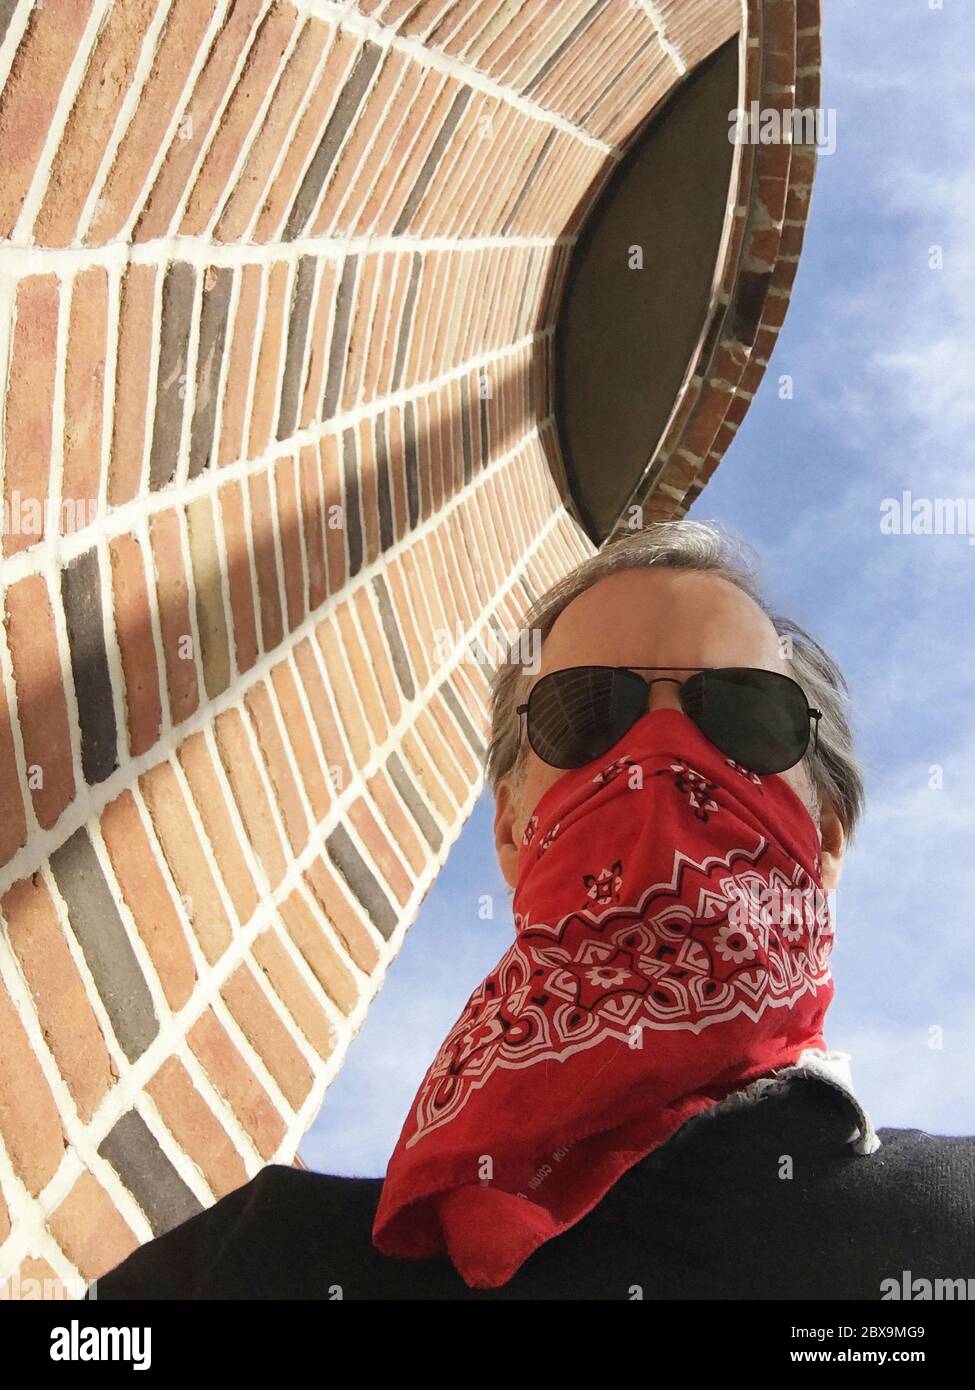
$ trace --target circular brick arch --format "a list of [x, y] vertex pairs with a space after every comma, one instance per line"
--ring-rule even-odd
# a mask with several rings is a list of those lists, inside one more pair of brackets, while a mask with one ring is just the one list
[[[4, 445], [0, 689], [0, 1282], [55, 1278], [77, 1288], [273, 1162], [291, 1162], [385, 972], [480, 791], [488, 680], [465, 645], [516, 629], [529, 601], [592, 551], [563, 484], [552, 398], [552, 339], [562, 286], [580, 228], [630, 141], [684, 75], [739, 33], [745, 97], [813, 105], [818, 94], [817, 0], [524, 0], [360, 0], [359, 4], [272, 0], [28, 0], [0, 5], [0, 324]], [[649, 518], [682, 514], [722, 455], [759, 381], [787, 305], [812, 179], [812, 151], [742, 147], [710, 312], [671, 420], [635, 495]]]

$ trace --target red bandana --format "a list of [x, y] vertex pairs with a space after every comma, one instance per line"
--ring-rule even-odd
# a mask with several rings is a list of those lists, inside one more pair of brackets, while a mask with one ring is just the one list
[[537, 1247], [580, 1220], [630, 1166], [666, 1142], [686, 1121], [757, 1079], [794, 1063], [805, 1048], [827, 1049], [821, 1026], [834, 989], [828, 963], [833, 940], [815, 825], [796, 794], [779, 775], [759, 777], [724, 756], [681, 711], [649, 711], [599, 762], [566, 772], [542, 794], [522, 839], [514, 904], [515, 941], [470, 998], [422, 1081], [388, 1166], [373, 1229], [373, 1244], [386, 1255], [420, 1259], [447, 1253], [469, 1287], [504, 1285]]

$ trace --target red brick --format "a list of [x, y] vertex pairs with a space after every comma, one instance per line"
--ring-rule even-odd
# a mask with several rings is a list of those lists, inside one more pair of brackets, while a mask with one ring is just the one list
[[767, 364], [758, 360], [753, 360], [742, 375], [740, 386], [742, 390], [750, 392], [754, 395], [765, 373]]
[[372, 748], [370, 736], [361, 712], [355, 687], [345, 666], [342, 650], [342, 640], [331, 618], [325, 618], [318, 626], [315, 633], [327, 670], [329, 688], [336, 705], [342, 728], [357, 767], [363, 766], [371, 755]]
[[403, 117], [408, 117], [413, 105], [413, 97], [426, 77], [419, 63], [406, 64], [399, 53], [389, 53], [376, 85], [382, 85], [405, 68], [406, 72], [396, 91], [394, 103], [376, 129], [374, 144], [359, 165], [349, 165], [350, 186], [342, 219], [350, 237], [363, 235], [367, 228], [363, 216], [371, 190], [388, 170], [388, 161], [403, 124]]
[[124, 677], [130, 755], [135, 757], [147, 751], [159, 737], [162, 713], [158, 664], [151, 620], [150, 603], [141, 547], [134, 535], [122, 535], [110, 541], [110, 549], [116, 632], [119, 644]]
[[[330, 49], [326, 65], [296, 130], [289, 143], [286, 156], [265, 199], [252, 236], [253, 241], [260, 243], [270, 240], [279, 230], [292, 205], [294, 195], [314, 147], [320, 139], [328, 114], [335, 102], [359, 48], [359, 40], [346, 30], [339, 30]], [[328, 34], [332, 38], [333, 28], [328, 24]]]
[[[411, 658], [418, 669], [424, 672], [422, 682], [429, 680], [434, 665], [439, 665], [436, 656], [437, 645], [432, 621], [425, 600], [428, 594], [431, 603], [447, 603], [449, 611], [445, 614], [452, 637], [456, 618], [456, 609], [452, 608], [450, 585], [444, 583], [444, 576], [430, 575], [428, 537], [417, 542], [414, 548], [401, 553], [402, 568], [409, 594], [413, 597], [412, 612], [419, 629], [418, 647], [409, 647]], [[437, 583], [425, 584], [426, 577], [437, 578]], [[422, 667], [417, 654], [418, 650], [423, 653]], [[425, 575], [419, 572], [420, 565], [427, 567]]]
[[[187, 185], [203, 145], [209, 136], [240, 56], [246, 46], [252, 26], [261, 8], [261, 0], [237, 0], [219, 29], [184, 109], [193, 116], [190, 126], [181, 119], [135, 229], [133, 239], [142, 242], [162, 236], [170, 231], [178, 208], [187, 192]], [[176, 80], [172, 102], [182, 96], [182, 82]]]
[[187, 504], [185, 510], [196, 603], [196, 615], [205, 687], [208, 698], [213, 700], [226, 689], [230, 682], [230, 657], [227, 615], [224, 605], [220, 545], [215, 526], [212, 498], [202, 494]]
[[374, 335], [369, 356], [366, 363], [363, 385], [363, 398], [367, 403], [375, 400], [383, 393], [384, 387], [380, 385], [380, 379], [388, 369], [393, 342], [396, 337], [394, 326], [398, 323], [402, 308], [404, 285], [403, 266], [408, 258], [391, 251], [384, 255], [384, 273], [381, 279], [374, 312], [377, 321], [387, 326], [385, 331]]
[[456, 814], [456, 807], [444, 790], [439, 777], [435, 776], [430, 756], [415, 734], [411, 730], [402, 736], [401, 749], [413, 772], [413, 778], [420, 786], [420, 790], [441, 817], [447, 821], [452, 821]]
[[194, 1083], [183, 1064], [176, 1057], [169, 1057], [146, 1085], [146, 1090], [158, 1109], [162, 1119], [180, 1147], [200, 1169], [211, 1190], [218, 1198], [242, 1186], [249, 1179], [244, 1162], [229, 1136]]
[[127, 0], [126, 4], [112, 7], [101, 26], [65, 130], [53, 159], [48, 185], [32, 232], [37, 245], [65, 247], [73, 241], [81, 215], [124, 100], [130, 88], [148, 27], [157, 8], [158, 0]]
[[234, 1019], [277, 1083], [292, 1108], [298, 1110], [313, 1086], [314, 1075], [282, 1020], [257, 983], [246, 963], [242, 963], [224, 984], [220, 993]]
[[248, 153], [244, 166], [235, 180], [214, 231], [215, 239], [225, 242], [240, 239], [245, 235], [276, 161], [288, 141], [290, 128], [299, 107], [306, 98], [326, 43], [331, 38], [332, 28], [314, 18], [305, 25], [280, 77], [259, 133]]
[[261, 615], [261, 634], [263, 650], [267, 652], [278, 646], [283, 638], [283, 629], [276, 544], [277, 526], [271, 504], [269, 481], [266, 470], [248, 477], [248, 491], [251, 514], [251, 534], [253, 539], [255, 568], [257, 576]]
[[146, 411], [152, 355], [154, 297], [157, 271], [153, 265], [128, 265], [122, 281], [115, 390], [113, 437], [108, 482], [108, 501], [114, 507], [134, 498], [140, 489], [146, 440]]
[[[360, 112], [339, 157], [337, 168], [332, 172], [313, 225], [311, 236], [331, 235], [336, 236], [352, 236], [352, 209], [346, 201], [350, 185], [356, 177], [364, 177], [368, 187], [377, 175], [396, 129], [409, 107], [409, 96], [400, 92], [387, 110], [387, 106], [406, 67], [415, 67], [404, 54], [387, 49], [378, 75], [374, 75], [364, 106]], [[383, 125], [387, 130], [387, 137], [373, 153], [366, 147]], [[339, 221], [339, 212], [345, 201], [346, 211]]]
[[681, 444], [687, 451], [697, 456], [703, 456], [711, 447], [717, 431], [723, 422], [732, 398], [728, 392], [710, 384], [703, 392]]
[[349, 603], [344, 601], [335, 608], [335, 617], [341, 636], [341, 642], [351, 674], [352, 682], [358, 694], [371, 729], [374, 746], [382, 745], [388, 735], [389, 723], [384, 710], [369, 658], [355, 627]]
[[64, 1155], [65, 1141], [56, 1103], [15, 1008], [0, 981], [0, 1131], [12, 1168], [35, 1198], [54, 1176]]
[[157, 47], [150, 73], [140, 93], [138, 106], [126, 129], [101, 193], [100, 209], [84, 239], [87, 245], [101, 244], [117, 237], [133, 212], [164, 139], [174, 113], [183, 98], [187, 78], [213, 14], [213, 0], [174, 0], [168, 14], [165, 29]]
[[425, 647], [417, 631], [416, 624], [408, 599], [407, 583], [413, 580], [414, 572], [411, 567], [409, 580], [399, 559], [395, 559], [388, 565], [384, 576], [386, 580], [399, 631], [405, 646], [411, 667], [415, 673], [417, 684], [422, 688], [428, 683], [431, 674], [426, 653], [432, 649]]
[[325, 376], [329, 358], [330, 335], [329, 325], [334, 306], [337, 282], [337, 270], [334, 262], [326, 261], [319, 269], [318, 291], [309, 341], [308, 358], [300, 416], [301, 429], [307, 429], [320, 415]]
[[699, 470], [687, 460], [680, 458], [670, 458], [666, 465], [659, 482], [677, 490], [683, 494], [695, 479]]
[[780, 256], [789, 257], [798, 256], [801, 250], [805, 233], [805, 221], [793, 225], [786, 224], [782, 230], [779, 251]]
[[794, 146], [792, 160], [790, 166], [790, 182], [798, 186], [806, 185], [811, 186], [815, 177], [818, 155], [818, 151], [814, 148]]
[[332, 945], [300, 893], [296, 890], [280, 905], [280, 915], [286, 924], [290, 936], [327, 994], [344, 1014], [351, 1014], [358, 1000], [359, 990], [354, 976]]
[[762, 315], [762, 324], [777, 327], [781, 326], [784, 321], [790, 299], [785, 293], [777, 295], [769, 295], [764, 304]]
[[[434, 141], [460, 88], [458, 82], [452, 78], [443, 79], [442, 74], [430, 72], [427, 79], [406, 111], [397, 141], [383, 170], [383, 174], [363, 212], [363, 219], [373, 236], [390, 235]], [[309, 234], [322, 235], [331, 219], [323, 213], [315, 222]], [[377, 212], [382, 202], [382, 213]]]
[[252, 572], [241, 485], [237, 482], [224, 484], [219, 490], [220, 509], [224, 533], [235, 652], [238, 672], [244, 672], [254, 665], [257, 657], [257, 641]]
[[784, 289], [790, 291], [798, 270], [798, 261], [781, 261], [776, 261], [776, 266], [772, 273], [772, 278], [769, 282], [769, 289]]
[[174, 509], [153, 514], [150, 523], [150, 538], [155, 566], [160, 624], [167, 677], [167, 691], [172, 722], [177, 725], [194, 712], [199, 702], [199, 694], [196, 662], [193, 656], [194, 644], [189, 605], [189, 593], [178, 517]]
[[747, 413], [750, 403], [747, 399], [741, 396], [736, 396], [731, 399], [726, 417], [726, 423], [732, 423], [739, 426]]
[[796, 62], [795, 36], [790, 47], [787, 51], [775, 52], [766, 45], [763, 66], [763, 91], [772, 85], [779, 86], [792, 84], [795, 80]]
[[65, 418], [63, 467], [61, 497], [61, 532], [66, 533], [92, 524], [95, 519], [100, 487], [103, 401], [104, 397], [108, 295], [108, 278], [103, 268], [94, 267], [77, 275], [72, 289], [65, 377]]
[[162, 762], [142, 776], [139, 782], [153, 825], [187, 913], [206, 959], [212, 965], [231, 944], [232, 932], [214, 880], [187, 808], [183, 793], [171, 766]]
[[84, 985], [67, 944], [54, 903], [43, 881], [37, 875], [17, 881], [0, 902], [11, 947], [16, 955], [31, 994], [44, 1037], [83, 1119], [87, 1123], [118, 1076]]
[[4, 681], [0, 680], [0, 864], [5, 864], [27, 840], [26, 819], [17, 765], [9, 709]]
[[228, 331], [230, 354], [221, 409], [219, 448], [218, 458], [220, 467], [236, 461], [242, 456], [244, 422], [249, 401], [249, 384], [259, 304], [263, 281], [263, 267], [249, 263], [242, 268], [242, 281], [231, 335]]
[[217, 1090], [225, 1099], [263, 1158], [270, 1160], [287, 1135], [286, 1126], [271, 1100], [212, 1011], [208, 1009], [187, 1033], [187, 1041]]
[[295, 754], [295, 761], [298, 768], [315, 817], [318, 822], [323, 819], [332, 803], [331, 789], [325, 777], [307, 718], [299, 696], [298, 686], [288, 662], [279, 662], [272, 671], [271, 677], [281, 710], [282, 721]]
[[276, 460], [273, 465], [277, 511], [277, 532], [281, 542], [289, 630], [294, 630], [305, 617], [305, 588], [301, 546], [300, 525], [295, 478], [295, 463], [293, 457], [287, 455]]
[[[432, 325], [437, 319], [439, 306], [452, 301], [452, 287], [450, 277], [452, 254], [448, 250], [430, 254], [426, 260], [417, 308], [414, 317], [414, 329], [406, 359], [406, 375], [408, 380], [422, 380], [436, 375], [436, 365], [433, 359]], [[422, 495], [424, 490], [421, 486], [421, 519], [425, 518], [426, 513]]]
[[386, 643], [371, 603], [368, 590], [363, 586], [356, 590], [353, 599], [359, 621], [367, 645], [370, 662], [381, 691], [384, 707], [391, 725], [398, 723], [402, 707], [398, 686]]
[[246, 458], [261, 457], [271, 441], [279, 393], [282, 367], [282, 342], [289, 275], [289, 264], [279, 260], [270, 269], [267, 276], [266, 304], [262, 328], [257, 370], [254, 384]]
[[44, 578], [38, 573], [15, 583], [6, 591], [8, 637], [18, 697], [18, 706], [29, 785], [40, 777], [41, 784], [30, 788], [38, 824], [50, 829], [76, 794], [68, 710], [52, 606]]
[[454, 490], [452, 472], [462, 457], [462, 450], [455, 454], [448, 436], [448, 413], [455, 407], [448, 390], [442, 390], [417, 402], [418, 431], [425, 442], [429, 457], [429, 473], [431, 492], [431, 511], [440, 512], [445, 500]]
[[329, 1016], [306, 983], [287, 951], [273, 930], [265, 930], [255, 941], [252, 948], [253, 961], [263, 970], [268, 981], [287, 1008], [303, 1034], [323, 1059], [327, 1059], [334, 1051], [337, 1041], [336, 1031]]
[[49, 0], [42, 6], [33, 9], [0, 98], [0, 168], [4, 169], [0, 189], [0, 237], [11, 238], [32, 180], [71, 65], [74, 60], [91, 11], [91, 0]]
[[180, 235], [201, 237], [228, 188], [231, 174], [270, 86], [280, 71], [282, 58], [294, 30], [297, 17], [294, 8], [289, 4], [274, 0], [258, 31], [232, 95], [222, 114], [219, 131], [211, 143], [180, 223]]
[[327, 762], [326, 767], [331, 783], [339, 792], [349, 785], [353, 774], [352, 766], [348, 759], [337, 720], [334, 713], [331, 697], [323, 679], [310, 640], [306, 637], [294, 649], [294, 658], [309, 704]]
[[454, 591], [458, 595], [461, 606], [461, 615], [465, 631], [469, 629], [480, 616], [476, 601], [477, 585], [467, 548], [463, 543], [463, 536], [459, 533], [453, 515], [448, 520], [447, 525], [440, 530], [439, 538], [447, 554], [450, 571], [454, 577]]
[[360, 514], [362, 519], [363, 543], [362, 567], [371, 565], [378, 559], [381, 549], [379, 520], [380, 512], [374, 436], [375, 425], [373, 419], [367, 418], [360, 421], [356, 429], [357, 476]]
[[158, 864], [131, 792], [126, 790], [104, 808], [100, 824], [108, 854], [123, 897], [132, 914], [137, 930], [149, 953], [170, 1009], [175, 1013], [190, 1000], [197, 977], [192, 955], [169, 887]]
[[795, 52], [796, 18], [796, 7], [795, 0], [765, 0], [762, 10], [762, 44], [766, 61], [770, 54], [789, 54]]
[[345, 586], [349, 565], [346, 554], [346, 536], [337, 441], [334, 435], [328, 434], [321, 439], [319, 445], [325, 517], [325, 533], [329, 591], [335, 593]]
[[390, 887], [401, 906], [405, 906], [412, 892], [413, 885], [402, 865], [383, 829], [363, 798], [359, 798], [350, 805], [347, 813], [348, 819], [367, 848], [383, 879]]
[[372, 307], [377, 275], [382, 259], [375, 254], [364, 253], [362, 257], [355, 293], [356, 297], [350, 318], [349, 339], [346, 347], [344, 369], [342, 374], [339, 410], [343, 414], [354, 409], [360, 398], [360, 385], [365, 351], [370, 333], [374, 331], [372, 316]]
[[177, 750], [177, 755], [190, 786], [197, 809], [239, 921], [243, 924], [250, 920], [259, 902], [252, 876], [230, 815], [212, 757], [203, 734], [198, 732], [183, 742]]
[[39, 542], [45, 534], [51, 448], [59, 299], [59, 287], [56, 275], [28, 276], [17, 284], [16, 314], [6, 399], [4, 496], [10, 509], [10, 529], [4, 528], [3, 552], [9, 556]]
[[822, 69], [818, 65], [802, 73], [797, 74], [794, 102], [796, 110], [806, 111], [819, 109], [821, 102]]
[[[464, 804], [468, 798], [469, 786], [465, 779], [459, 772], [456, 764], [439, 730], [427, 710], [423, 710], [418, 715], [415, 726], [417, 734], [426, 746], [425, 758], [432, 761], [437, 773], [446, 785], [458, 807]], [[453, 810], [449, 818], [453, 820], [455, 812]]]
[[387, 826], [415, 875], [420, 875], [425, 869], [429, 861], [429, 853], [425, 850], [384, 774], [379, 771], [366, 782], [384, 822]]
[[317, 450], [311, 445], [300, 448], [300, 487], [301, 509], [308, 574], [308, 607], [313, 611], [324, 602], [328, 592], [324, 550], [322, 501], [319, 483]]
[[302, 804], [299, 788], [292, 772], [266, 685], [260, 683], [249, 690], [244, 702], [250, 716], [293, 852], [297, 856], [307, 843], [309, 832], [308, 820]]
[[222, 761], [234, 791], [236, 803], [249, 838], [267, 875], [271, 888], [276, 888], [285, 873], [286, 865], [281, 840], [273, 819], [272, 811], [251, 750], [241, 715], [237, 710], [228, 710], [215, 720], [214, 729]]
[[364, 973], [371, 974], [379, 960], [379, 950], [348, 897], [337, 875], [322, 858], [316, 858], [306, 869], [304, 877], [311, 890], [318, 906], [335, 930], [349, 956]]
[[139, 1246], [139, 1240], [91, 1172], [86, 1170], [79, 1175], [68, 1195], [50, 1215], [47, 1222], [48, 1228], [64, 1252], [85, 1278], [90, 1281], [111, 1270]]

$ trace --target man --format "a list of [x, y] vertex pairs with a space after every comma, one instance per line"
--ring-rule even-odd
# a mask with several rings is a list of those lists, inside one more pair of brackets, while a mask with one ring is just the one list
[[502, 665], [494, 679], [487, 775], [496, 797], [495, 835], [500, 868], [514, 895], [515, 941], [471, 997], [425, 1075], [383, 1179], [347, 1179], [272, 1165], [210, 1209], [134, 1253], [90, 1292], [97, 1298], [165, 1297], [566, 1299], [881, 1299], [906, 1269], [927, 1280], [975, 1277], [975, 1139], [873, 1127], [853, 1091], [846, 1055], [828, 1049], [822, 1027], [833, 992], [829, 903], [863, 807], [863, 784], [845, 711], [846, 682], [828, 653], [798, 625], [769, 613], [750, 570], [716, 528], [686, 521], [651, 526], [601, 550], [541, 598], [526, 619], [543, 640], [538, 671]]

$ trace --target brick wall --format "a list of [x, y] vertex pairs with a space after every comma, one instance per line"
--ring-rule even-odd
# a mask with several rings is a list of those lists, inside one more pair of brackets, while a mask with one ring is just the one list
[[290, 1161], [481, 786], [486, 673], [437, 638], [515, 630], [529, 600], [592, 551], [552, 483], [551, 342], [559, 291], [578, 228], [629, 138], [681, 75], [742, 25], [738, 0], [630, 4], [623, 0], [360, 0], [359, 5], [255, 0], [28, 0], [0, 5], [0, 346], [4, 450], [0, 694], [0, 1282], [60, 1278], [72, 1290], [272, 1163]]

